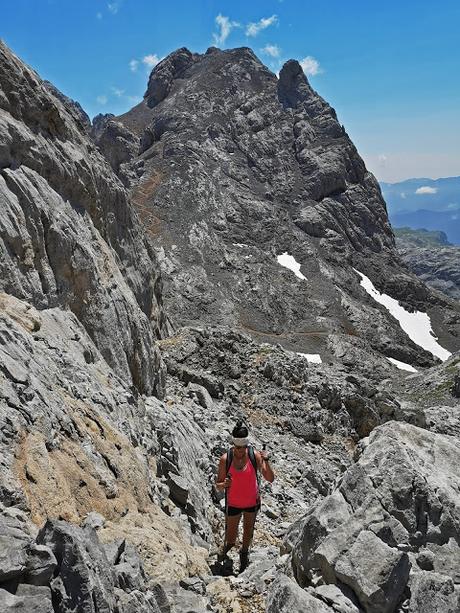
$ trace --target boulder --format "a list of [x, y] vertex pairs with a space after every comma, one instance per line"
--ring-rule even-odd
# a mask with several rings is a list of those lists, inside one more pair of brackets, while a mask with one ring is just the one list
[[340, 556], [335, 563], [333, 570], [338, 581], [350, 587], [367, 613], [392, 613], [399, 601], [402, 595], [409, 577], [410, 563], [407, 554], [393, 549], [384, 543], [371, 531], [362, 530], [348, 551]]
[[436, 571], [458, 583], [460, 523], [460, 500], [457, 483], [457, 467], [460, 460], [460, 450], [456, 439], [424, 430], [408, 424], [389, 422], [377, 428], [358, 447], [358, 461], [345, 472], [335, 491], [314, 506], [292, 529], [285, 539], [285, 547], [290, 550], [294, 574], [301, 585], [309, 585], [318, 572], [325, 583], [349, 586], [365, 612], [392, 612], [407, 589], [411, 564], [408, 555], [420, 554], [420, 567], [429, 568], [429, 562], [423, 559], [429, 557]]
[[455, 613], [459, 611], [460, 599], [460, 594], [455, 591], [453, 582], [451, 578], [434, 572], [416, 572], [411, 580], [411, 595], [410, 600], [409, 613]]
[[19, 585], [15, 595], [1, 588], [0, 589], [0, 611], [3, 613], [54, 613], [55, 611], [52, 602], [50, 588], [43, 586]]
[[[316, 588], [310, 588], [312, 594], [317, 598], [322, 600], [332, 607], [336, 611], [339, 613], [361, 613], [356, 603], [356, 599], [352, 597], [352, 592], [343, 585], [341, 590], [338, 586], [331, 584], [321, 585]], [[349, 598], [345, 593], [346, 591], [351, 598]]]
[[308, 592], [303, 589], [294, 581], [286, 576], [281, 574], [273, 583], [269, 589], [267, 599], [266, 613], [333, 613], [334, 609], [321, 600], [316, 598]]
[[77, 607], [81, 613], [112, 613], [115, 607], [114, 584], [111, 568], [103, 548], [99, 542], [95, 531], [73, 526], [62, 521], [53, 521], [49, 520], [40, 531], [37, 539], [38, 543], [46, 544], [52, 549], [58, 564], [58, 581], [51, 584], [51, 588], [54, 594], [53, 598], [58, 600], [63, 610], [72, 610]]

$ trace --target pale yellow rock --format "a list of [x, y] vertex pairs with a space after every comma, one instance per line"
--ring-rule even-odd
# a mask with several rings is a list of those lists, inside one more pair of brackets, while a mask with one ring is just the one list
[[38, 331], [41, 326], [41, 319], [38, 311], [33, 306], [26, 302], [18, 299], [13, 296], [3, 292], [0, 292], [0, 313], [3, 313], [11, 318], [25, 330], [28, 332]]
[[212, 598], [213, 610], [217, 613], [244, 613], [239, 602], [237, 592], [232, 590], [229, 580], [224, 578], [221, 578], [208, 584], [206, 590], [208, 596]]
[[193, 547], [187, 542], [187, 538], [180, 527], [158, 507], [152, 504], [147, 513], [130, 512], [124, 517], [116, 521], [107, 521], [102, 529], [98, 533], [102, 542], [109, 542], [123, 538], [136, 547], [144, 563], [144, 567], [147, 573], [154, 581], [161, 582], [178, 580], [191, 576], [211, 574], [206, 562], [207, 550], [200, 547]]

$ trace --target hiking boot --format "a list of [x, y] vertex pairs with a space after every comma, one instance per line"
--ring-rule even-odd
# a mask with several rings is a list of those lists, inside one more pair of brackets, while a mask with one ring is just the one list
[[248, 567], [249, 563], [249, 552], [247, 551], [240, 551], [239, 555], [240, 563], [239, 573], [242, 573]]
[[222, 576], [229, 576], [233, 574], [233, 561], [227, 556], [226, 555], [224, 559], [222, 562], [222, 567], [221, 565], [222, 571]]

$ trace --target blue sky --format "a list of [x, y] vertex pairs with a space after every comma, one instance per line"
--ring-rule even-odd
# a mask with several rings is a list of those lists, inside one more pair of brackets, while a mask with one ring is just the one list
[[100, 112], [123, 113], [142, 98], [150, 70], [156, 61], [182, 45], [196, 52], [203, 52], [212, 44], [222, 48], [249, 46], [275, 73], [286, 59], [294, 58], [302, 61], [310, 83], [335, 109], [369, 168], [380, 180], [391, 181], [424, 176], [435, 178], [460, 174], [460, 2], [451, 0], [436, 3], [425, 1], [329, 1], [324, 3], [295, 0], [173, 0], [169, 2], [147, 0], [0, 0], [0, 37], [25, 61], [69, 96], [79, 101], [91, 117]]

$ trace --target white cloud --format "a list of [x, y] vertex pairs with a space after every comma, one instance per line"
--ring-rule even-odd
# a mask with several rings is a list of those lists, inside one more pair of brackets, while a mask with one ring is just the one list
[[401, 191], [400, 196], [402, 199], [406, 199], [406, 194], [405, 192], [402, 192]]
[[136, 72], [138, 68], [139, 62], [138, 60], [134, 59], [132, 59], [129, 63], [130, 70], [133, 72]]
[[96, 99], [99, 104], [103, 105], [107, 104], [108, 99], [106, 95], [98, 95]]
[[96, 14], [97, 19], [101, 20], [102, 18], [102, 14], [103, 13], [99, 12]]
[[111, 87], [111, 90], [114, 95], [119, 98], [123, 97], [124, 93], [125, 95], [125, 90], [120, 89], [115, 87]]
[[231, 31], [235, 27], [239, 27], [240, 23], [229, 20], [229, 17], [219, 14], [215, 19], [216, 24], [220, 30], [219, 34], [213, 33], [213, 40], [216, 45], [223, 45], [225, 42]]
[[278, 19], [276, 15], [272, 15], [271, 17], [267, 18], [262, 18], [259, 22], [253, 23], [249, 23], [246, 27], [246, 35], [254, 37], [257, 36], [260, 31], [265, 29], [271, 25], [277, 23]]
[[437, 188], [435, 188], [428, 186], [422, 186], [415, 191], [415, 194], [421, 195], [426, 194], [433, 194], [437, 193]]
[[316, 59], [311, 56], [307, 56], [302, 60], [300, 62], [301, 67], [306, 75], [313, 76], [318, 74], [322, 72], [319, 63]]
[[155, 66], [159, 63], [161, 58], [158, 57], [157, 54], [150, 54], [148, 55], [147, 55], [142, 58], [142, 62], [149, 68], [153, 68]]
[[386, 155], [384, 154], [380, 154], [378, 157], [378, 162], [380, 166], [385, 167], [387, 159], [388, 159]]
[[275, 58], [279, 57], [281, 51], [279, 47], [276, 45], [272, 45], [268, 44], [263, 48], [262, 47], [261, 52], [265, 54]]
[[116, 0], [115, 1], [107, 3], [107, 7], [110, 12], [115, 15], [116, 13], [117, 15], [120, 6], [120, 2]]

